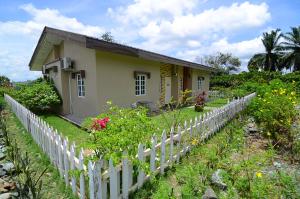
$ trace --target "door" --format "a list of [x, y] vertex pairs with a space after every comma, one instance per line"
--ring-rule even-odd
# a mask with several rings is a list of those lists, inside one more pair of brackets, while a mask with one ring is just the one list
[[165, 104], [166, 104], [170, 103], [171, 99], [171, 77], [165, 77]]

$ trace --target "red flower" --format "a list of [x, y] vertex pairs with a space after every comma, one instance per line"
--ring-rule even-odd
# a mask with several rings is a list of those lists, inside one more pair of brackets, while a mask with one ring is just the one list
[[102, 129], [106, 128], [107, 124], [108, 123], [110, 119], [107, 117], [103, 119], [94, 119], [91, 127], [92, 129], [98, 131]]

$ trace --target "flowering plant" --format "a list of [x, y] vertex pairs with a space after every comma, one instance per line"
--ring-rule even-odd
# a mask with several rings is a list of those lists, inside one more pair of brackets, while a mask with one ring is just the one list
[[110, 120], [109, 117], [105, 117], [104, 119], [99, 119], [95, 118], [93, 121], [92, 126], [91, 124], [91, 129], [95, 131], [99, 131], [106, 128], [107, 124], [109, 121]]
[[150, 118], [147, 114], [147, 109], [143, 107], [138, 107], [134, 109], [128, 108], [121, 108], [109, 102], [106, 104], [108, 105], [107, 110], [95, 118], [88, 118], [84, 121], [83, 126], [90, 130], [91, 134], [91, 143], [89, 149], [93, 150], [96, 158], [102, 158], [108, 160], [112, 158], [114, 162], [118, 162], [121, 159], [123, 151], [127, 151], [129, 158], [133, 157], [137, 154], [138, 144], [142, 143], [150, 145], [150, 139], [152, 135], [155, 130], [155, 126], [152, 122]]
[[198, 95], [195, 100], [196, 101], [195, 106], [195, 111], [200, 112], [201, 110], [202, 112], [205, 104], [206, 92], [204, 91]]
[[252, 115], [264, 130], [264, 132], [268, 133], [267, 136], [271, 138], [274, 142], [282, 145], [287, 147], [292, 144], [293, 136], [290, 130], [292, 124], [295, 120], [296, 116], [295, 106], [297, 103], [297, 98], [295, 90], [293, 84], [284, 83], [279, 80], [272, 80], [269, 85], [265, 85], [257, 88], [257, 96], [251, 103], [249, 107]]

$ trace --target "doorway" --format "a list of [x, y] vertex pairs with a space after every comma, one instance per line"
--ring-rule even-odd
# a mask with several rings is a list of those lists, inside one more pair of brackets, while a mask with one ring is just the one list
[[165, 77], [165, 104], [171, 103], [170, 102], [172, 97], [171, 92], [171, 77]]

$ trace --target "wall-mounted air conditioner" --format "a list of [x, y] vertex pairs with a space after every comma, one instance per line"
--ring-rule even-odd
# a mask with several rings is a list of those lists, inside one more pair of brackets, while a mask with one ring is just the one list
[[71, 58], [67, 57], [64, 57], [62, 60], [62, 64], [61, 67], [62, 65], [62, 70], [71, 71], [72, 71], [74, 67], [73, 66], [73, 60], [72, 62]]

